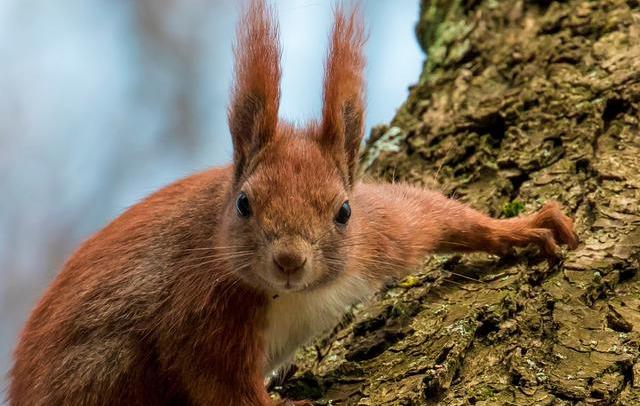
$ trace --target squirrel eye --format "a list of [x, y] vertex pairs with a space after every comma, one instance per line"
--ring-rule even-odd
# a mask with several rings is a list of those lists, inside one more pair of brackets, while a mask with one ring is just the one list
[[236, 201], [236, 205], [237, 213], [239, 217], [248, 218], [251, 214], [251, 208], [248, 197], [247, 196], [244, 192], [240, 192]]
[[350, 206], [349, 201], [345, 201], [341, 207], [336, 215], [334, 220], [337, 224], [342, 225], [346, 225], [351, 215], [351, 210]]

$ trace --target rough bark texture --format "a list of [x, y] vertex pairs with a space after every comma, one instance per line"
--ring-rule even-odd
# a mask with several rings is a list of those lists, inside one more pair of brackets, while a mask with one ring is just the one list
[[420, 80], [390, 126], [375, 130], [362, 162], [369, 175], [430, 185], [499, 217], [536, 209], [545, 201], [558, 199], [575, 218], [582, 245], [552, 269], [529, 249], [514, 257], [500, 259], [484, 255], [434, 257], [427, 261], [422, 272], [395, 284], [371, 302], [361, 306], [332, 335], [300, 353], [297, 373], [278, 391], [295, 399], [312, 398], [320, 404], [388, 405], [490, 405], [603, 404], [640, 405], [640, 188], [640, 6], [637, 0], [510, 1], [484, 0], [424, 0], [416, 34], [429, 57]]

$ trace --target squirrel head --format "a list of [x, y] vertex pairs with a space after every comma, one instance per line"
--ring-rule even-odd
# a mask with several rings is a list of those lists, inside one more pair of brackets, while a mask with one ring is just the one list
[[344, 270], [351, 227], [349, 197], [355, 182], [359, 152], [364, 130], [364, 29], [359, 7], [347, 15], [341, 7], [337, 7], [325, 66], [322, 118], [301, 128], [282, 122], [278, 118], [281, 68], [278, 27], [272, 10], [260, 0], [253, 0], [240, 21], [235, 51], [235, 76], [228, 116], [234, 151], [233, 182], [223, 216], [221, 232], [233, 272], [252, 287], [270, 292], [290, 292], [316, 288], [330, 282]]

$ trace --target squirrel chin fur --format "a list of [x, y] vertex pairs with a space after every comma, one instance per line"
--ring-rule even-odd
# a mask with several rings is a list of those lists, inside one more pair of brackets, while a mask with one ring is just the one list
[[238, 25], [238, 38], [235, 47], [235, 75], [228, 115], [233, 145], [233, 165], [197, 173], [166, 187], [132, 207], [81, 245], [66, 263], [33, 310], [19, 338], [7, 396], [13, 406], [73, 404], [84, 405], [142, 404], [157, 405], [173, 404], [243, 406], [309, 403], [272, 400], [264, 385], [264, 377], [291, 359], [297, 348], [335, 325], [350, 306], [372, 295], [385, 281], [411, 273], [431, 253], [481, 251], [499, 255], [534, 243], [550, 261], [556, 261], [560, 243], [575, 249], [578, 243], [571, 221], [554, 201], [529, 214], [509, 219], [494, 219], [437, 192], [405, 184], [386, 184], [357, 180], [359, 153], [364, 131], [364, 26], [359, 6], [349, 11], [337, 6], [325, 66], [322, 117], [300, 128], [278, 120], [281, 75], [277, 25], [273, 10], [261, 0], [251, 0]]
[[267, 316], [266, 341], [265, 345], [267, 357], [265, 372], [265, 376], [291, 361], [295, 351], [314, 337], [333, 328], [339, 321], [349, 307], [370, 297], [377, 290], [372, 282], [361, 278], [357, 275], [347, 275], [338, 279], [332, 284], [308, 292], [304, 291], [300, 292], [279, 294], [269, 302]]

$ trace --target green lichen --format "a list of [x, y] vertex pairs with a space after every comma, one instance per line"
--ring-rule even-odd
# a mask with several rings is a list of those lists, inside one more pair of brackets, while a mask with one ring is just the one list
[[524, 204], [517, 200], [515, 200], [504, 204], [502, 211], [502, 213], [506, 218], [510, 218], [518, 216], [524, 209]]

